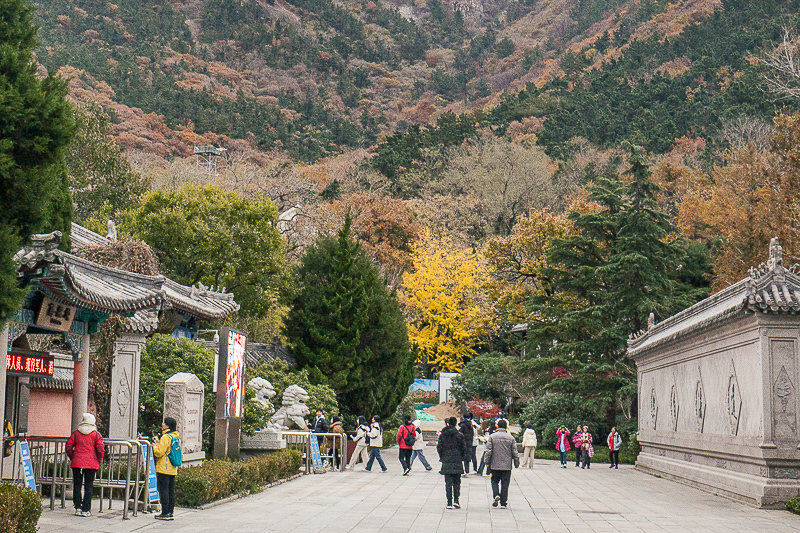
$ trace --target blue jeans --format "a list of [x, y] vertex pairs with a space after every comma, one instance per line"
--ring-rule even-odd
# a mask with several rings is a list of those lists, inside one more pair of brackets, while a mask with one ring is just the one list
[[560, 451], [560, 461], [562, 465], [566, 465], [567, 463], [567, 452], [565, 451]]
[[369, 454], [369, 460], [366, 466], [366, 471], [371, 471], [372, 465], [376, 458], [383, 471], [386, 471], [387, 469], [381, 455], [381, 449], [377, 447], [371, 447]]
[[424, 455], [422, 450], [413, 450], [410, 461], [412, 466], [416, 457], [419, 457], [424, 467], [428, 470], [432, 468], [426, 459]]

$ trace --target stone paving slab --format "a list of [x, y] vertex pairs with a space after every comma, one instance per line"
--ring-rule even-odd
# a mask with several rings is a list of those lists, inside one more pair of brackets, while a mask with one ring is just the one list
[[615, 471], [600, 463], [590, 470], [575, 468], [561, 469], [556, 462], [538, 460], [532, 469], [518, 469], [513, 472], [508, 510], [491, 508], [491, 488], [488, 478], [473, 476], [462, 479], [461, 510], [445, 510], [444, 479], [437, 473], [435, 448], [426, 449], [426, 455], [435, 469], [426, 473], [417, 462], [411, 476], [403, 477], [396, 449], [384, 450], [384, 458], [390, 470], [386, 473], [356, 471], [303, 477], [257, 494], [206, 510], [177, 509], [175, 522], [158, 522], [150, 514], [123, 521], [118, 513], [98, 515], [94, 501], [95, 516], [88, 518], [74, 517], [70, 510], [42, 511], [39, 533], [72, 532], [123, 533], [164, 531], [206, 533], [229, 532], [365, 532], [400, 533], [426, 531], [463, 533], [514, 532], [580, 533], [687, 532], [731, 533], [742, 532], [800, 532], [800, 518], [786, 511], [760, 510], [724, 499], [686, 486], [638, 472], [628, 465]]

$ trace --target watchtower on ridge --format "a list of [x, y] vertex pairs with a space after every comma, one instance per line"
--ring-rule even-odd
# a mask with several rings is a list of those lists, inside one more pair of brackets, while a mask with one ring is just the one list
[[217, 175], [217, 157], [221, 156], [227, 150], [224, 148], [220, 148], [212, 146], [197, 146], [195, 145], [193, 150], [196, 157], [198, 167], [205, 168], [206, 172], [209, 176], [213, 175]]

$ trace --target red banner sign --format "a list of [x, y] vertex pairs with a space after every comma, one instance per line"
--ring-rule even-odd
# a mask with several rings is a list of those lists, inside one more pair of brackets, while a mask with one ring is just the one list
[[54, 358], [45, 354], [33, 353], [18, 351], [14, 350], [6, 355], [6, 369], [8, 373], [16, 375], [47, 376], [52, 376], [54, 372]]

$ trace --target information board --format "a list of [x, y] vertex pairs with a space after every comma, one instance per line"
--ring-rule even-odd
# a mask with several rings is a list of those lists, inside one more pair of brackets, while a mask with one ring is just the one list
[[150, 503], [156, 502], [160, 501], [157, 486], [157, 478], [155, 468], [155, 462], [151, 444], [143, 441], [142, 451], [144, 460], [147, 461], [147, 450], [151, 449], [148, 471], [148, 490]]
[[311, 447], [312, 459], [314, 468], [322, 468], [322, 463], [321, 454], [319, 446], [319, 440], [313, 433], [311, 436]]
[[22, 464], [25, 480], [25, 485], [29, 488], [36, 490], [36, 482], [35, 480], [29, 446], [26, 440], [19, 441], [20, 447]]

